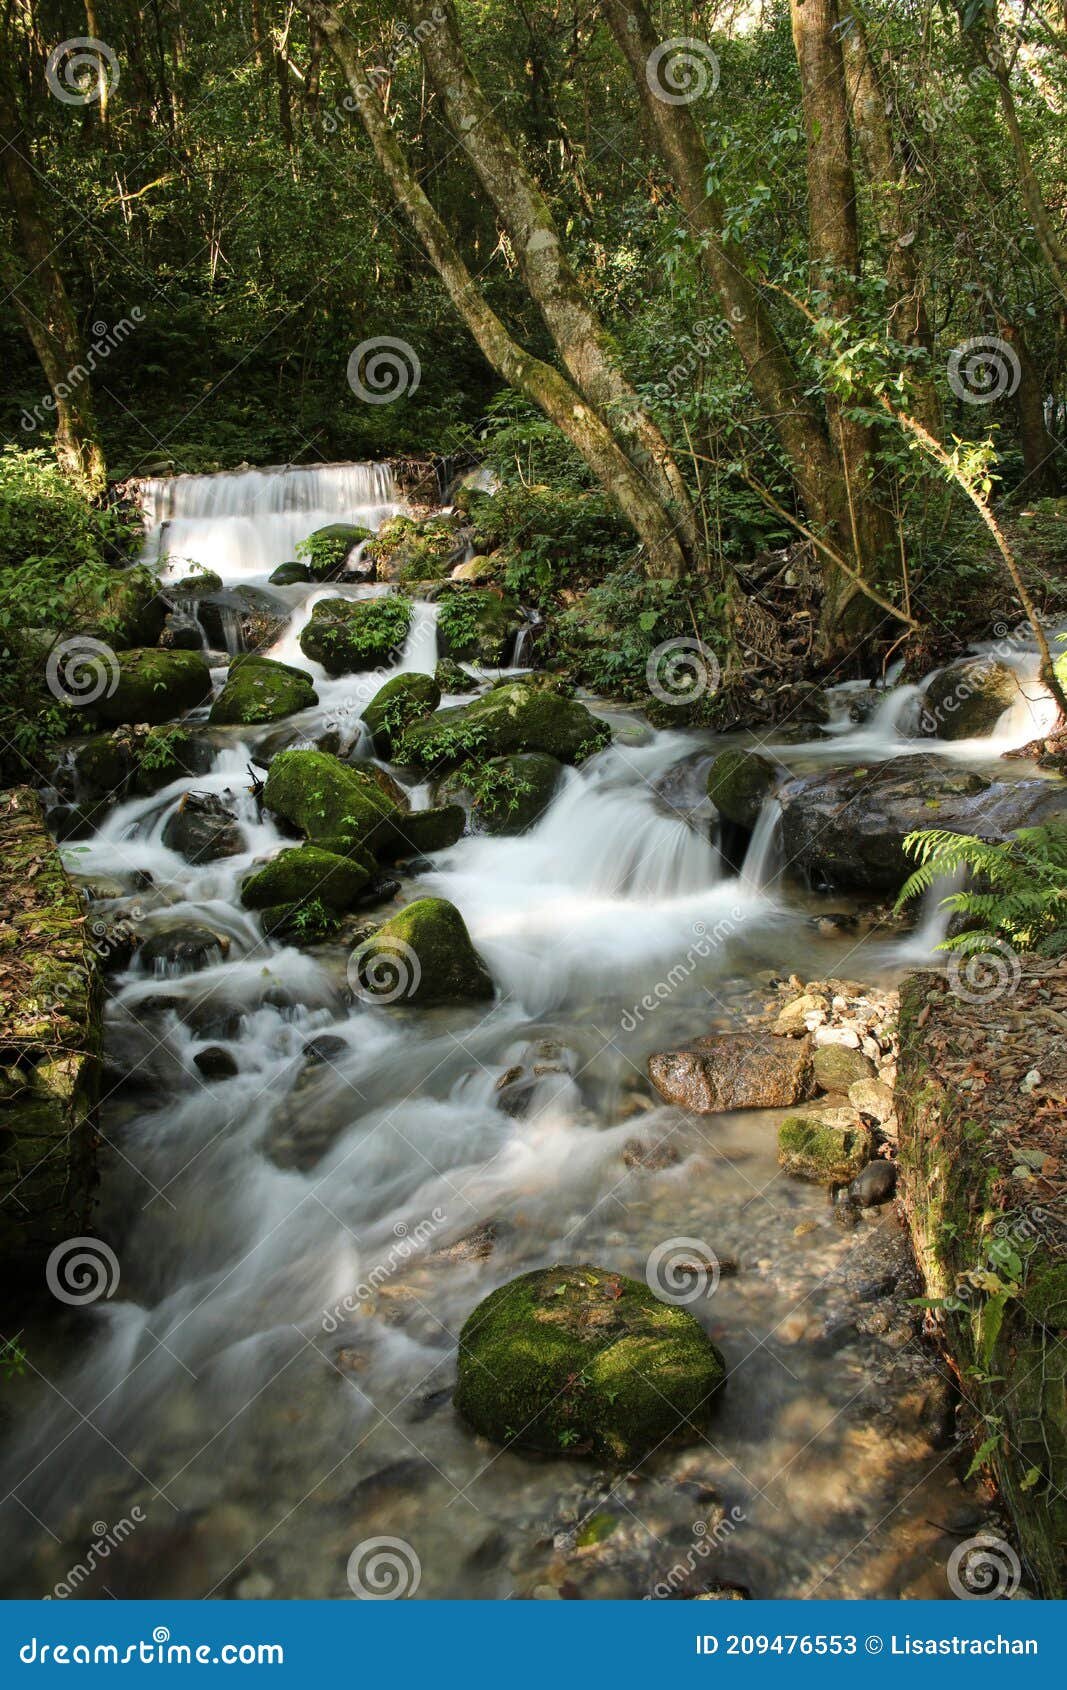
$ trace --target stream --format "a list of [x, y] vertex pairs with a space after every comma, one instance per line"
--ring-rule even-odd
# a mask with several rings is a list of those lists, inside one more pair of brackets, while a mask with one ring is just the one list
[[[111, 979], [96, 1234], [112, 1247], [122, 1272], [115, 1296], [53, 1317], [23, 1338], [37, 1375], [8, 1441], [0, 1515], [9, 1597], [58, 1593], [72, 1566], [91, 1564], [75, 1595], [350, 1598], [349, 1557], [370, 1539], [398, 1539], [418, 1557], [418, 1596], [636, 1598], [673, 1593], [676, 1582], [742, 1587], [756, 1597], [944, 1596], [947, 1552], [984, 1517], [950, 1442], [931, 1425], [941, 1370], [895, 1302], [879, 1302], [878, 1277], [904, 1246], [892, 1208], [868, 1211], [852, 1233], [836, 1225], [827, 1193], [778, 1169], [775, 1110], [690, 1118], [658, 1101], [644, 1074], [648, 1054], [730, 1023], [750, 991], [791, 975], [891, 984], [942, 936], [933, 901], [911, 934], [877, 927], [854, 898], [813, 894], [784, 875], [776, 806], [767, 804], [739, 874], [729, 871], [711, 838], [706, 772], [716, 751], [756, 736], [651, 730], [636, 712], [585, 701], [616, 730], [616, 744], [565, 777], [547, 813], [521, 838], [470, 837], [399, 874], [399, 902], [431, 892], [456, 903], [498, 986], [490, 1007], [415, 1010], [352, 999], [340, 945], [297, 949], [268, 940], [237, 894], [246, 870], [285, 841], [249, 790], [247, 767], [261, 752], [339, 732], [343, 749], [367, 756], [358, 715], [384, 677], [328, 679], [296, 643], [317, 598], [389, 591], [388, 587], [270, 587], [291, 618], [271, 654], [313, 672], [319, 705], [266, 728], [210, 729], [211, 771], [118, 806], [91, 840], [64, 848], [69, 869], [147, 935], [184, 923], [219, 934], [219, 950], [198, 973], [147, 973], [137, 961]], [[451, 1408], [457, 1333], [476, 1302], [514, 1275], [555, 1262], [594, 1262], [643, 1279], [650, 1251], [675, 1238], [705, 1241], [731, 1270], [693, 1310], [725, 1354], [730, 1373], [705, 1442], [659, 1451], [622, 1475], [587, 1459], [503, 1452], [471, 1433]], [[374, 526], [403, 507], [383, 466], [346, 465], [191, 477], [145, 485], [149, 555], [173, 581], [198, 562], [231, 586], [259, 587], [311, 529], [341, 518]], [[762, 736], [793, 771], [861, 764], [932, 747], [910, 737], [919, 689], [891, 687], [858, 723], [853, 684], [835, 690], [826, 727]], [[162, 841], [167, 819], [187, 789], [232, 795], [245, 839], [241, 854], [194, 867]], [[1042, 731], [1041, 690], [986, 738], [935, 749], [1004, 779], [1000, 754]], [[432, 672], [438, 651], [434, 606], [418, 605], [398, 668]], [[208, 1045], [229, 1053], [237, 1072], [207, 1083], [192, 1059]]]

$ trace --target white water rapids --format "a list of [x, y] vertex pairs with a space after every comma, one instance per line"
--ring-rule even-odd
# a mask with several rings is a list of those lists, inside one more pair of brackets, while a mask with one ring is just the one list
[[[249, 792], [246, 767], [272, 729], [214, 730], [212, 772], [121, 805], [68, 863], [86, 881], [121, 881], [119, 902], [147, 935], [180, 923], [212, 928], [226, 953], [199, 972], [161, 979], [132, 964], [110, 999], [97, 1231], [121, 1267], [117, 1294], [26, 1340], [38, 1379], [33, 1413], [12, 1431], [1, 1515], [13, 1595], [43, 1596], [88, 1558], [96, 1523], [136, 1522], [123, 1548], [96, 1560], [76, 1595], [349, 1597], [346, 1566], [355, 1546], [380, 1534], [405, 1540], [419, 1555], [421, 1596], [528, 1596], [577, 1580], [585, 1597], [640, 1597], [685, 1556], [706, 1557], [705, 1524], [723, 1508], [735, 1523], [708, 1558], [707, 1577], [742, 1583], [761, 1596], [939, 1594], [943, 1553], [929, 1523], [965, 1513], [969, 1500], [922, 1430], [901, 1418], [879, 1431], [887, 1397], [881, 1347], [842, 1307], [841, 1278], [855, 1241], [833, 1227], [825, 1194], [778, 1171], [774, 1111], [691, 1120], [657, 1103], [643, 1075], [647, 1054], [720, 1026], [761, 973], [865, 977], [860, 938], [819, 925], [820, 902], [782, 884], [777, 806], [765, 810], [740, 876], [729, 875], [710, 839], [703, 779], [717, 744], [710, 735], [640, 731], [624, 716], [619, 744], [565, 778], [541, 823], [521, 838], [467, 837], [403, 884], [402, 899], [434, 891], [458, 905], [499, 989], [491, 1006], [422, 1012], [350, 1002], [341, 950], [305, 952], [268, 942], [237, 896], [242, 875], [283, 840]], [[696, 1312], [726, 1354], [731, 1375], [708, 1442], [656, 1454], [621, 1477], [586, 1460], [530, 1459], [475, 1439], [450, 1407], [458, 1331], [477, 1301], [515, 1274], [557, 1261], [595, 1261], [642, 1278], [650, 1250], [675, 1237], [702, 1239], [738, 1268]], [[145, 487], [150, 553], [170, 579], [199, 562], [230, 585], [260, 585], [312, 529], [334, 519], [377, 524], [401, 507], [385, 468], [349, 465], [182, 478]], [[240, 855], [194, 868], [161, 840], [166, 821], [187, 788], [233, 795], [245, 841]], [[358, 746], [361, 677], [331, 681], [299, 652], [298, 634], [318, 597], [382, 588], [287, 588], [292, 621], [272, 654], [312, 670], [321, 701], [296, 724], [308, 740], [344, 717]], [[914, 695], [900, 687], [869, 723], [775, 750], [783, 757], [856, 761], [914, 748], [901, 734]], [[436, 659], [435, 611], [418, 605], [400, 667], [430, 672]], [[208, 1084], [192, 1060], [210, 1046], [232, 1058], [236, 1073]], [[604, 1515], [614, 1522], [602, 1549], [582, 1548], [583, 1526]], [[674, 1159], [657, 1169], [624, 1151], [668, 1144]], [[501, 1104], [518, 1082], [525, 1107], [511, 1114]], [[492, 1252], [460, 1241], [488, 1227]]]

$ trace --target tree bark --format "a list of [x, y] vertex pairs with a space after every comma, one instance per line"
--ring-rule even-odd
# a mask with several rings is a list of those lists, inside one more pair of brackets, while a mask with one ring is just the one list
[[35, 350], [51, 392], [55, 422], [54, 450], [64, 472], [85, 480], [94, 493], [106, 484], [105, 463], [93, 412], [89, 374], [79, 324], [54, 256], [56, 244], [40, 204], [37, 183], [15, 98], [4, 74], [0, 74], [0, 168], [22, 254], [3, 253], [4, 282], [13, 295], [16, 310]]
[[424, 63], [440, 99], [448, 125], [458, 139], [510, 237], [522, 278], [548, 329], [565, 369], [587, 402], [596, 409], [672, 515], [688, 556], [696, 563], [702, 554], [699, 529], [686, 484], [662, 431], [643, 408], [635, 390], [620, 368], [618, 350], [584, 293], [566, 255], [548, 203], [495, 114], [467, 60], [451, 0], [408, 0], [407, 8]]
[[559, 372], [518, 345], [484, 299], [451, 236], [422, 189], [397, 140], [378, 95], [369, 63], [365, 64], [359, 45], [335, 13], [314, 0], [304, 0], [304, 6], [319, 26], [344, 75], [378, 161], [455, 306], [490, 364], [507, 383], [535, 403], [570, 441], [619, 508], [646, 549], [650, 572], [679, 577], [686, 570], [686, 558], [670, 516], [642, 473], [633, 466], [600, 416]]
[[1045, 414], [1045, 388], [1040, 369], [1033, 359], [1023, 328], [1002, 320], [998, 325], [999, 335], [1015, 352], [1019, 365], [1019, 384], [1015, 395], [1025, 473], [1021, 488], [1029, 498], [1057, 492], [1058, 480], [1056, 472], [1057, 444], [1048, 431]]

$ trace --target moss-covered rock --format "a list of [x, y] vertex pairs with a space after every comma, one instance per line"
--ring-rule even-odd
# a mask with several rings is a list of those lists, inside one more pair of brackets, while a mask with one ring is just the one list
[[385, 853], [392, 860], [417, 855], [426, 855], [448, 848], [461, 838], [466, 828], [466, 812], [460, 804], [447, 804], [420, 811], [414, 811], [397, 818], [394, 823], [396, 841]]
[[311, 842], [340, 855], [376, 853], [394, 838], [392, 819], [396, 811], [373, 780], [329, 753], [312, 750], [296, 749], [279, 752], [270, 765], [262, 799], [269, 810], [302, 831]]
[[101, 804], [108, 804], [131, 795], [148, 796], [185, 774], [197, 777], [208, 772], [215, 756], [210, 744], [179, 725], [127, 726], [92, 736], [70, 750], [70, 760], [78, 802], [91, 813]]
[[273, 721], [311, 707], [319, 701], [309, 674], [300, 669], [253, 653], [233, 658], [222, 691], [212, 706], [209, 719], [213, 725], [234, 724], [253, 725]]
[[472, 693], [477, 690], [477, 684], [469, 674], [456, 662], [449, 658], [442, 658], [437, 662], [434, 678], [442, 695], [464, 695]]
[[0, 1021], [3, 1037], [3, 1064], [0, 1073], [0, 1249], [7, 1291], [25, 1273], [40, 1282], [41, 1265], [54, 1245], [88, 1231], [96, 1149], [94, 1113], [99, 1083], [102, 1009], [97, 960], [82, 900], [72, 886], [46, 831], [38, 799], [29, 788], [19, 788], [0, 794]]
[[313, 846], [287, 848], [245, 880], [241, 888], [242, 903], [249, 909], [264, 910], [272, 906], [305, 904], [317, 899], [329, 909], [340, 912], [348, 911], [374, 876], [376, 866], [369, 856], [359, 854], [343, 857]]
[[719, 754], [711, 765], [707, 781], [708, 796], [718, 812], [729, 821], [747, 830], [754, 829], [764, 802], [778, 783], [779, 773], [769, 759], [757, 753], [740, 749], [730, 749]]
[[455, 767], [475, 757], [478, 761], [520, 752], [541, 752], [564, 763], [577, 764], [610, 742], [610, 731], [580, 703], [517, 681], [496, 687], [468, 705], [449, 707], [407, 729], [396, 751], [398, 761], [423, 766]]
[[110, 577], [102, 603], [89, 606], [80, 601], [72, 601], [70, 629], [103, 640], [116, 650], [154, 646], [161, 636], [168, 609], [154, 572], [140, 564], [114, 572]]
[[813, 1068], [816, 1085], [823, 1092], [847, 1095], [852, 1085], [877, 1078], [877, 1069], [874, 1063], [859, 1050], [840, 1044], [833, 1043], [816, 1047], [813, 1058]]
[[222, 578], [217, 572], [207, 569], [198, 569], [175, 582], [165, 584], [161, 590], [170, 602], [184, 606], [196, 603], [200, 598], [223, 591], [224, 587]]
[[311, 578], [320, 582], [337, 580], [345, 574], [358, 547], [374, 539], [374, 531], [362, 525], [337, 521], [316, 530], [297, 548], [305, 558]]
[[398, 597], [356, 600], [331, 598], [320, 601], [314, 608], [310, 619], [300, 635], [300, 646], [306, 656], [321, 664], [332, 677], [385, 666], [396, 660], [407, 636], [411, 618], [411, 601]]
[[491, 759], [479, 769], [475, 766], [462, 768], [446, 779], [437, 793], [440, 798], [454, 798], [470, 808], [475, 829], [494, 835], [518, 835], [533, 826], [551, 803], [563, 771], [560, 761], [542, 753], [532, 752]]
[[210, 672], [202, 656], [194, 652], [132, 649], [121, 652], [115, 689], [101, 696], [91, 707], [97, 719], [106, 724], [138, 723], [161, 724], [203, 703], [210, 697], [212, 689]]
[[440, 515], [421, 521], [400, 515], [386, 520], [368, 546], [366, 554], [373, 562], [378, 579], [410, 584], [441, 580], [447, 576], [450, 563], [461, 545], [458, 523], [455, 517]]
[[690, 1311], [658, 1301], [646, 1285], [596, 1266], [555, 1266], [525, 1274], [495, 1291], [468, 1316], [460, 1335], [455, 1407], [476, 1430], [498, 1443], [561, 1454], [589, 1454], [621, 1464], [639, 1458], [668, 1441], [694, 1441], [702, 1435], [726, 1372], [723, 1358]]
[[359, 950], [357, 967], [361, 985], [370, 995], [386, 997], [389, 1001], [424, 1005], [489, 1000], [495, 991], [490, 973], [472, 942], [461, 913], [453, 904], [441, 898], [424, 898], [410, 904], [375, 932]]
[[441, 694], [435, 678], [422, 673], [403, 673], [386, 682], [363, 711], [363, 718], [378, 754], [388, 758], [393, 744], [413, 722], [432, 714], [440, 704]]
[[828, 1185], [848, 1183], [860, 1173], [870, 1159], [871, 1141], [869, 1132], [861, 1125], [835, 1125], [814, 1115], [788, 1117], [780, 1126], [778, 1138], [778, 1162], [786, 1171], [811, 1181]]
[[295, 559], [278, 565], [268, 578], [271, 585], [286, 586], [307, 583], [313, 579], [311, 571], [308, 565]]
[[931, 679], [922, 698], [921, 726], [924, 733], [949, 741], [985, 736], [991, 734], [1003, 712], [1019, 701], [1022, 695], [1016, 671], [1002, 662], [984, 658], [952, 664]]
[[473, 662], [494, 668], [506, 663], [513, 648], [515, 636], [522, 624], [522, 616], [515, 601], [496, 591], [481, 588], [455, 581], [438, 593], [438, 638], [445, 655], [455, 660]]

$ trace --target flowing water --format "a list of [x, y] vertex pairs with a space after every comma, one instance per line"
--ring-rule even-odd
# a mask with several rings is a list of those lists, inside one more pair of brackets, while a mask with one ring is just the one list
[[[718, 743], [710, 734], [650, 731], [631, 714], [606, 711], [619, 743], [566, 777], [541, 823], [519, 839], [466, 838], [405, 879], [400, 898], [438, 892], [459, 906], [499, 988], [489, 1008], [421, 1011], [351, 1001], [341, 948], [304, 952], [267, 941], [237, 897], [241, 875], [282, 841], [249, 792], [247, 766], [278, 729], [211, 730], [212, 772], [120, 806], [68, 863], [88, 884], [101, 882], [145, 935], [176, 924], [207, 926], [220, 941], [199, 973], [120, 973], [109, 1002], [97, 1231], [122, 1268], [117, 1294], [25, 1336], [33, 1369], [9, 1443], [0, 1520], [11, 1595], [101, 1595], [349, 1597], [348, 1557], [371, 1538], [399, 1539], [421, 1568], [420, 1596], [642, 1597], [685, 1580], [738, 1582], [760, 1596], [945, 1594], [946, 1547], [975, 1514], [953, 1458], [914, 1406], [937, 1366], [855, 1281], [857, 1254], [894, 1230], [887, 1210], [843, 1235], [824, 1192], [778, 1171], [774, 1111], [689, 1119], [657, 1102], [643, 1074], [649, 1052], [730, 1023], [761, 976], [886, 978], [939, 936], [928, 923], [906, 951], [818, 919], [826, 904], [783, 881], [777, 805], [766, 806], [740, 874], [730, 874], [710, 838], [704, 777]], [[622, 1476], [585, 1459], [536, 1458], [503, 1451], [472, 1435], [450, 1407], [458, 1329], [476, 1302], [514, 1274], [557, 1261], [595, 1261], [641, 1278], [653, 1247], [675, 1238], [704, 1241], [733, 1271], [694, 1310], [725, 1353], [731, 1374], [706, 1442], [656, 1453]], [[199, 562], [232, 584], [260, 585], [309, 530], [337, 517], [376, 525], [399, 507], [387, 470], [355, 465], [177, 479], [146, 486], [150, 552], [171, 578]], [[273, 654], [313, 670], [321, 703], [286, 727], [289, 742], [343, 723], [354, 746], [367, 693], [359, 676], [331, 682], [299, 652], [298, 633], [319, 596], [383, 588], [287, 588], [291, 620]], [[820, 738], [774, 749], [797, 767], [905, 752], [915, 689], [896, 688], [864, 726], [835, 720]], [[241, 855], [193, 868], [162, 841], [167, 818], [187, 788], [232, 795], [245, 841]], [[430, 671], [436, 655], [435, 611], [419, 605], [399, 667]], [[233, 1076], [206, 1084], [192, 1059], [210, 1045], [233, 1058]]]

